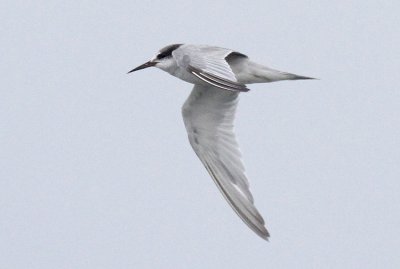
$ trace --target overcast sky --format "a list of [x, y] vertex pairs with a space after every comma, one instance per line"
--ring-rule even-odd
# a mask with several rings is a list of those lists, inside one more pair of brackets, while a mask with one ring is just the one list
[[[396, 1], [253, 1], [236, 4], [231, 1], [14, 1], [0, 3], [0, 73], [0, 268], [10, 269], [151, 268], [308, 268], [400, 268], [400, 92], [399, 88], [400, 52], [400, 4]], [[256, 205], [264, 217], [271, 236], [269, 243], [256, 236], [236, 215], [223, 198], [189, 145], [181, 116], [181, 106], [193, 87], [155, 68], [127, 75], [127, 71], [148, 60], [162, 47], [171, 43], [208, 44], [231, 48], [246, 54], [253, 60], [279, 70], [320, 78], [314, 81], [295, 81], [250, 85], [251, 91], [241, 95], [236, 122], [236, 131]]]

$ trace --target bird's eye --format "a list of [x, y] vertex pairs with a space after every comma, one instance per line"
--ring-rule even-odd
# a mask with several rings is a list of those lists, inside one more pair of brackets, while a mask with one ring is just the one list
[[168, 55], [164, 53], [161, 53], [157, 55], [158, 60], [159, 59], [162, 59], [168, 56]]

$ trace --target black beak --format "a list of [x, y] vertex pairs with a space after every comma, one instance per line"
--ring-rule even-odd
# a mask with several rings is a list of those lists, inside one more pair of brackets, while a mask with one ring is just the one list
[[133, 69], [126, 74], [128, 74], [132, 72], [140, 70], [146, 68], [151, 67], [155, 65], [156, 65], [157, 62], [155, 62], [149, 61]]

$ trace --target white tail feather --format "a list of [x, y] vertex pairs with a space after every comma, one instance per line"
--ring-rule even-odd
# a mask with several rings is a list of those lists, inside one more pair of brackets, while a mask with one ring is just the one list
[[275, 70], [253, 62], [247, 60], [247, 64], [242, 62], [240, 70], [237, 69], [238, 65], [235, 66], [231, 66], [234, 70], [236, 76], [239, 82], [245, 84], [258, 83], [262, 83], [278, 81], [283, 80], [292, 80], [309, 79], [313, 79], [313, 78]]

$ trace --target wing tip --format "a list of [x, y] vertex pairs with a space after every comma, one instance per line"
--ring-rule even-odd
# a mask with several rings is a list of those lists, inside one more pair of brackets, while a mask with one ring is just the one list
[[268, 242], [269, 242], [270, 234], [267, 229], [263, 226], [259, 227], [256, 228], [258, 229], [253, 229], [253, 231], [255, 231], [257, 235]]
[[261, 238], [267, 241], [268, 242], [269, 242], [270, 234], [269, 235], [268, 230], [266, 233], [261, 235]]

